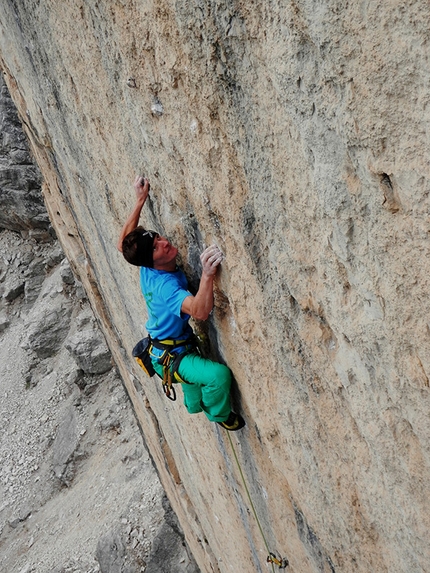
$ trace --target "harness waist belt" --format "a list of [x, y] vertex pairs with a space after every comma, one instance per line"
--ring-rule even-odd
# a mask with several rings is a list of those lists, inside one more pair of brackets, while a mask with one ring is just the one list
[[150, 338], [151, 342], [154, 347], [161, 350], [165, 350], [171, 348], [193, 344], [193, 335], [185, 339], [170, 339], [160, 340]]

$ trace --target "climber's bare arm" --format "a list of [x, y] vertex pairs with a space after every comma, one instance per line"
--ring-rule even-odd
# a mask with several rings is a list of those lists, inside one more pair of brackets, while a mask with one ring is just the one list
[[125, 237], [138, 226], [141, 211], [148, 197], [150, 189], [150, 185], [148, 180], [142, 176], [139, 176], [135, 178], [134, 186], [136, 197], [136, 202], [132, 212], [126, 221], [122, 229], [118, 240], [117, 247], [120, 252], [122, 252], [122, 244]]

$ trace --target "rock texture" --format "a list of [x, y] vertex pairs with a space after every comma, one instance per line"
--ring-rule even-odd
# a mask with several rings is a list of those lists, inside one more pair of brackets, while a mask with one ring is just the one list
[[30, 155], [27, 139], [6, 86], [2, 80], [0, 91], [0, 130], [1, 134], [0, 151], [1, 188], [0, 203], [0, 228], [5, 228], [13, 230], [27, 230], [37, 235], [41, 236], [41, 230], [49, 229], [49, 220], [40, 190], [41, 184], [41, 174]]
[[[36, 200], [33, 206], [26, 191], [32, 182], [41, 178], [31, 161], [13, 104], [0, 77], [0, 122], [3, 126], [0, 148], [0, 200], [3, 210], [0, 232], [0, 571], [12, 573], [139, 573], [149, 570], [164, 557], [158, 572], [197, 573], [198, 569], [188, 553], [183, 536], [154, 469], [120, 379], [112, 364], [111, 356], [81, 285], [75, 279], [63, 252], [48, 225], [39, 187], [31, 194]], [[9, 166], [15, 160], [14, 169], [21, 174], [14, 199], [8, 194]], [[23, 152], [22, 166], [13, 151], [18, 144]], [[115, 538], [115, 547], [105, 541]]]
[[428, 572], [429, 556], [429, 323], [429, 168], [428, 164], [429, 94], [429, 5], [425, 2], [262, 2], [81, 2], [53, 3], [46, 0], [3, 1], [0, 7], [0, 61], [44, 177], [44, 194], [54, 228], [104, 327], [106, 339], [126, 385], [164, 485], [201, 569], [206, 572], [254, 571], [265, 571], [266, 548], [253, 516], [225, 434], [199, 416], [189, 417], [179, 403], [167, 405], [157, 384], [144, 378], [130, 359], [131, 348], [144, 331], [145, 316], [135, 270], [128, 268], [115, 249], [118, 232], [134, 201], [130, 181], [142, 170], [152, 180], [152, 199], [144, 213], [143, 222], [164, 232], [177, 243], [190, 280], [197, 284], [199, 250], [215, 239], [227, 255], [217, 285], [217, 306], [208, 331], [213, 350], [232, 367], [237, 383], [235, 398], [247, 420], [247, 428], [233, 438], [269, 548], [289, 558], [291, 572]]

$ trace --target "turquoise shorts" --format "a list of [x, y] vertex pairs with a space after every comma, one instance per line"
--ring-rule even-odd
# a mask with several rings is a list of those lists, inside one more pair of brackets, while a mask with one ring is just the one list
[[[180, 377], [188, 382], [181, 384], [184, 396], [184, 404], [188, 412], [191, 414], [199, 413], [203, 411], [211, 422], [221, 422], [226, 420], [231, 412], [230, 399], [231, 373], [230, 369], [224, 365], [204, 358], [196, 354], [188, 354], [181, 361], [178, 371]], [[152, 360], [154, 368], [159, 375], [163, 378], [163, 373], [162, 366], [154, 360]]]

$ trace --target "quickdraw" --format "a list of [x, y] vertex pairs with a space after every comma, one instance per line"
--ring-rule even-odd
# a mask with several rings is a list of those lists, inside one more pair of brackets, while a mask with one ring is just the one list
[[257, 514], [256, 509], [254, 504], [248, 487], [245, 478], [244, 473], [242, 468], [235, 448], [229, 431], [227, 434], [232, 450], [243, 484], [246, 493], [253, 513], [267, 551], [269, 552], [267, 559], [267, 563], [271, 564], [273, 573], [274, 573], [274, 565], [278, 565], [279, 569], [285, 569], [289, 564], [288, 558], [283, 558], [277, 557], [274, 553], [270, 552], [269, 546], [261, 524]]
[[176, 401], [176, 391], [172, 384], [170, 377], [169, 378], [166, 382], [163, 378], [163, 385], [162, 383], [164, 393], [166, 397], [172, 401]]
[[172, 401], [176, 401], [176, 391], [173, 386], [171, 365], [174, 357], [170, 352], [165, 351], [159, 360], [163, 367], [163, 380], [162, 385], [165, 396]]
[[269, 553], [268, 557], [267, 558], [267, 563], [271, 563], [278, 566], [280, 570], [281, 569], [285, 569], [289, 564], [289, 563], [288, 559], [279, 557], [272, 553]]
[[[153, 339], [149, 336], [139, 341], [133, 349], [132, 354], [138, 363], [148, 376], [153, 377], [156, 373], [152, 361], [156, 359], [163, 369], [162, 383], [163, 391], [167, 398], [172, 401], [176, 401], [176, 392], [173, 383], [189, 383], [182, 379], [178, 372], [182, 358], [191, 352], [195, 352], [200, 353], [196, 337], [193, 335], [185, 339], [179, 340], [163, 340]], [[159, 358], [150, 352], [153, 347], [163, 351]], [[180, 351], [172, 352], [176, 349], [180, 349]]]

